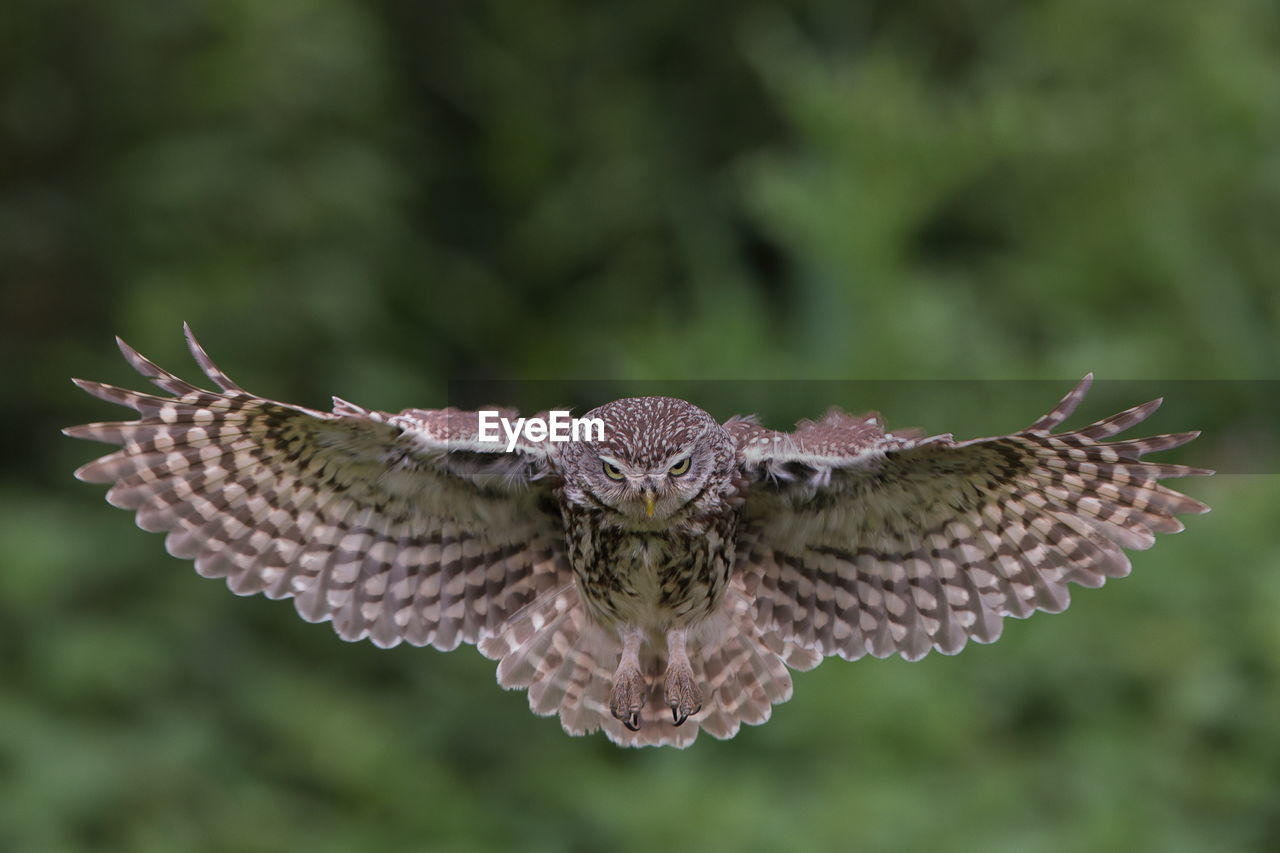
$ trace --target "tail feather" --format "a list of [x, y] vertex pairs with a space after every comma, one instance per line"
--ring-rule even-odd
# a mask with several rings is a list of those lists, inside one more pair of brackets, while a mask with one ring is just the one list
[[688, 649], [695, 677], [704, 695], [703, 709], [681, 726], [675, 726], [664, 696], [666, 653], [658, 646], [649, 643], [641, 654], [641, 667], [649, 686], [638, 732], [629, 730], [610, 713], [609, 702], [613, 677], [622, 648], [618, 636], [590, 621], [572, 584], [540, 597], [509, 619], [503, 630], [481, 643], [480, 651], [498, 661], [498, 682], [507, 689], [528, 689], [531, 710], [540, 715], [558, 714], [565, 731], [577, 735], [603, 730], [612, 742], [627, 746], [672, 745], [683, 748], [694, 742], [701, 728], [721, 740], [735, 735], [743, 724], [757, 725], [768, 720], [773, 706], [790, 698], [793, 689], [788, 667], [804, 670], [814, 667], [821, 659], [819, 653], [784, 642], [775, 634], [764, 632], [752, 617], [750, 603], [739, 582], [733, 584], [720, 610], [690, 633]]

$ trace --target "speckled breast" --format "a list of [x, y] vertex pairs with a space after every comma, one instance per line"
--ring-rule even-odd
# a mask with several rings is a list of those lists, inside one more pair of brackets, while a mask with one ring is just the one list
[[568, 506], [565, 511], [569, 560], [583, 601], [589, 613], [602, 624], [642, 626], [657, 631], [694, 624], [718, 607], [733, 567], [736, 514], [728, 513], [695, 525], [681, 525], [681, 529], [654, 531], [633, 531], [610, 524], [599, 511]]

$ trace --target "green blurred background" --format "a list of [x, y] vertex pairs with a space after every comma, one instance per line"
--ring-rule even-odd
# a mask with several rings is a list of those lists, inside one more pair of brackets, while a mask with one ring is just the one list
[[[1264, 0], [1203, 2], [758, 0], [736, 3], [439, 2], [327, 0], [19, 0], [0, 27], [0, 255], [4, 464], [0, 492], [0, 850], [251, 851], [710, 850], [804, 849], [1030, 851], [1280, 849], [1280, 486], [1275, 399], [1280, 370], [1280, 7]], [[767, 725], [684, 751], [619, 751], [600, 736], [575, 740], [494, 685], [493, 665], [475, 653], [348, 645], [278, 602], [237, 598], [195, 573], [69, 473], [99, 449], [58, 436], [59, 427], [123, 414], [74, 390], [69, 375], [137, 385], [110, 342], [116, 332], [163, 365], [193, 375], [179, 336], [183, 319], [241, 384], [275, 398], [323, 407], [332, 393], [378, 408], [441, 405], [467, 382], [542, 380], [545, 393], [575, 394], [571, 379], [628, 380], [629, 391], [688, 379], [780, 380], [732, 385], [775, 428], [835, 403], [966, 436], [1024, 426], [1089, 369], [1172, 395], [1152, 430], [1206, 429], [1180, 459], [1228, 472], [1185, 488], [1216, 509], [1134, 559], [1135, 577], [1078, 595], [1066, 615], [1007, 622], [1004, 640], [947, 658], [829, 663], [797, 678], [796, 696]], [[837, 383], [841, 380], [1023, 379], [1050, 382], [996, 385], [980, 407], [960, 383]], [[1085, 404], [1085, 416], [1141, 401], [1115, 391]], [[718, 416], [720, 385], [699, 383]]]

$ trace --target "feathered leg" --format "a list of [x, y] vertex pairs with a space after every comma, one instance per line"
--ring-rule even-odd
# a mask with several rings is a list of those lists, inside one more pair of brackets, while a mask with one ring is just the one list
[[623, 648], [613, 680], [610, 696], [610, 710], [612, 715], [632, 731], [638, 731], [640, 724], [640, 712], [644, 705], [647, 684], [640, 666], [640, 649], [645, 635], [640, 629], [630, 628], [623, 634]]
[[687, 631], [683, 629], [673, 629], [667, 633], [667, 665], [664, 689], [664, 697], [667, 705], [671, 708], [674, 726], [681, 726], [688, 717], [698, 713], [702, 707], [702, 695], [695, 680], [694, 673], [687, 651]]

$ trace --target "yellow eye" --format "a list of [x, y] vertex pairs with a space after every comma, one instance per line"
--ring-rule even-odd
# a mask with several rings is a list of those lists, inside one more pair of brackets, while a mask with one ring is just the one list
[[669, 474], [674, 477], [678, 477], [683, 475], [689, 470], [691, 461], [689, 456], [670, 466]]
[[602, 460], [604, 473], [611, 479], [616, 480], [620, 480], [624, 479], [624, 474], [618, 467], [608, 462]]

